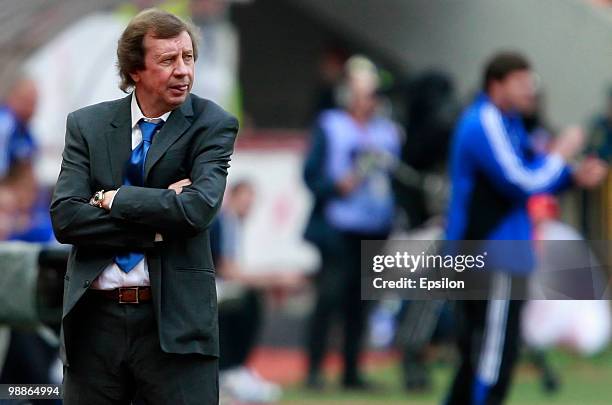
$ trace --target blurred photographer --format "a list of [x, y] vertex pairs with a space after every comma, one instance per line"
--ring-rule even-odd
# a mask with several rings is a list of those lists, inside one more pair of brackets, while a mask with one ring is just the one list
[[393, 162], [399, 156], [400, 133], [396, 124], [378, 113], [378, 96], [379, 78], [376, 66], [363, 56], [353, 56], [346, 63], [344, 80], [338, 91], [338, 99], [343, 108], [327, 110], [321, 113], [315, 125], [310, 150], [306, 158], [304, 174], [305, 181], [315, 200], [314, 207], [304, 237], [316, 246], [320, 253], [322, 267], [316, 276], [316, 304], [310, 320], [307, 343], [309, 366], [307, 384], [308, 388], [321, 389], [324, 383], [321, 374], [321, 366], [327, 350], [327, 340], [334, 318], [338, 315], [342, 324], [344, 369], [342, 383], [345, 388], [362, 389], [371, 387], [360, 375], [358, 364], [367, 313], [366, 302], [360, 299], [360, 240], [387, 239], [396, 212], [390, 174]]

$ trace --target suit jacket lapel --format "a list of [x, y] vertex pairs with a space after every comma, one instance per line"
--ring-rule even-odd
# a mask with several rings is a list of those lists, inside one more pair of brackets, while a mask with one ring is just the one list
[[190, 127], [191, 122], [188, 118], [193, 117], [193, 112], [191, 98], [188, 96], [184, 103], [173, 111], [170, 115], [167, 121], [159, 132], [154, 136], [152, 144], [147, 154], [145, 165], [144, 183], [146, 186], [148, 176], [152, 168], [174, 142], [181, 137], [186, 130]]
[[114, 186], [118, 187], [123, 184], [124, 167], [131, 154], [131, 111], [130, 107], [131, 99], [131, 94], [120, 101], [115, 115], [107, 132], [106, 140], [108, 144], [107, 150], [109, 155], [110, 165]]

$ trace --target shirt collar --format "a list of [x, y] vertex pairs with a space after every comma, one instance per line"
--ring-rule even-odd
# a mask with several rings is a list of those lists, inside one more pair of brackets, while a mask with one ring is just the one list
[[131, 105], [131, 127], [134, 128], [142, 118], [146, 121], [152, 122], [156, 123], [160, 121], [167, 122], [168, 118], [172, 111], [167, 112], [159, 117], [153, 118], [149, 118], [145, 117], [140, 108], [136, 99], [135, 90], [132, 94]]

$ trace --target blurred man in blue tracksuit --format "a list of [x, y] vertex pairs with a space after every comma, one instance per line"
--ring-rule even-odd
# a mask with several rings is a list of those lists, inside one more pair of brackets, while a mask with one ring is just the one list
[[[585, 137], [579, 128], [570, 128], [559, 137], [550, 154], [537, 154], [531, 146], [520, 115], [534, 108], [536, 91], [534, 75], [526, 58], [516, 53], [505, 52], [495, 55], [485, 67], [482, 92], [463, 114], [457, 126], [452, 140], [451, 159], [452, 193], [448, 215], [447, 240], [531, 240], [532, 228], [526, 209], [526, 201], [530, 195], [559, 191], [573, 184], [585, 187], [593, 187], [603, 180], [607, 170], [606, 164], [591, 157], [575, 168], [569, 167], [568, 160], [581, 151]], [[527, 275], [534, 267], [533, 251], [529, 243], [519, 245], [519, 253], [505, 254], [496, 260], [496, 271], [491, 284], [489, 301], [458, 301], [458, 314], [461, 326], [458, 334], [461, 362], [447, 401], [447, 405], [490, 405], [503, 403], [507, 392], [518, 350], [520, 313], [523, 301], [510, 299], [511, 285], [510, 275]]]

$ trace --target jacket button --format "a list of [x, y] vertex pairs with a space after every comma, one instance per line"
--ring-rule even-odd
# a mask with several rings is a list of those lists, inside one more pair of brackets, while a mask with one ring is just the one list
[[83, 288], [88, 288], [90, 286], [90, 282], [91, 281], [87, 280], [83, 283]]

